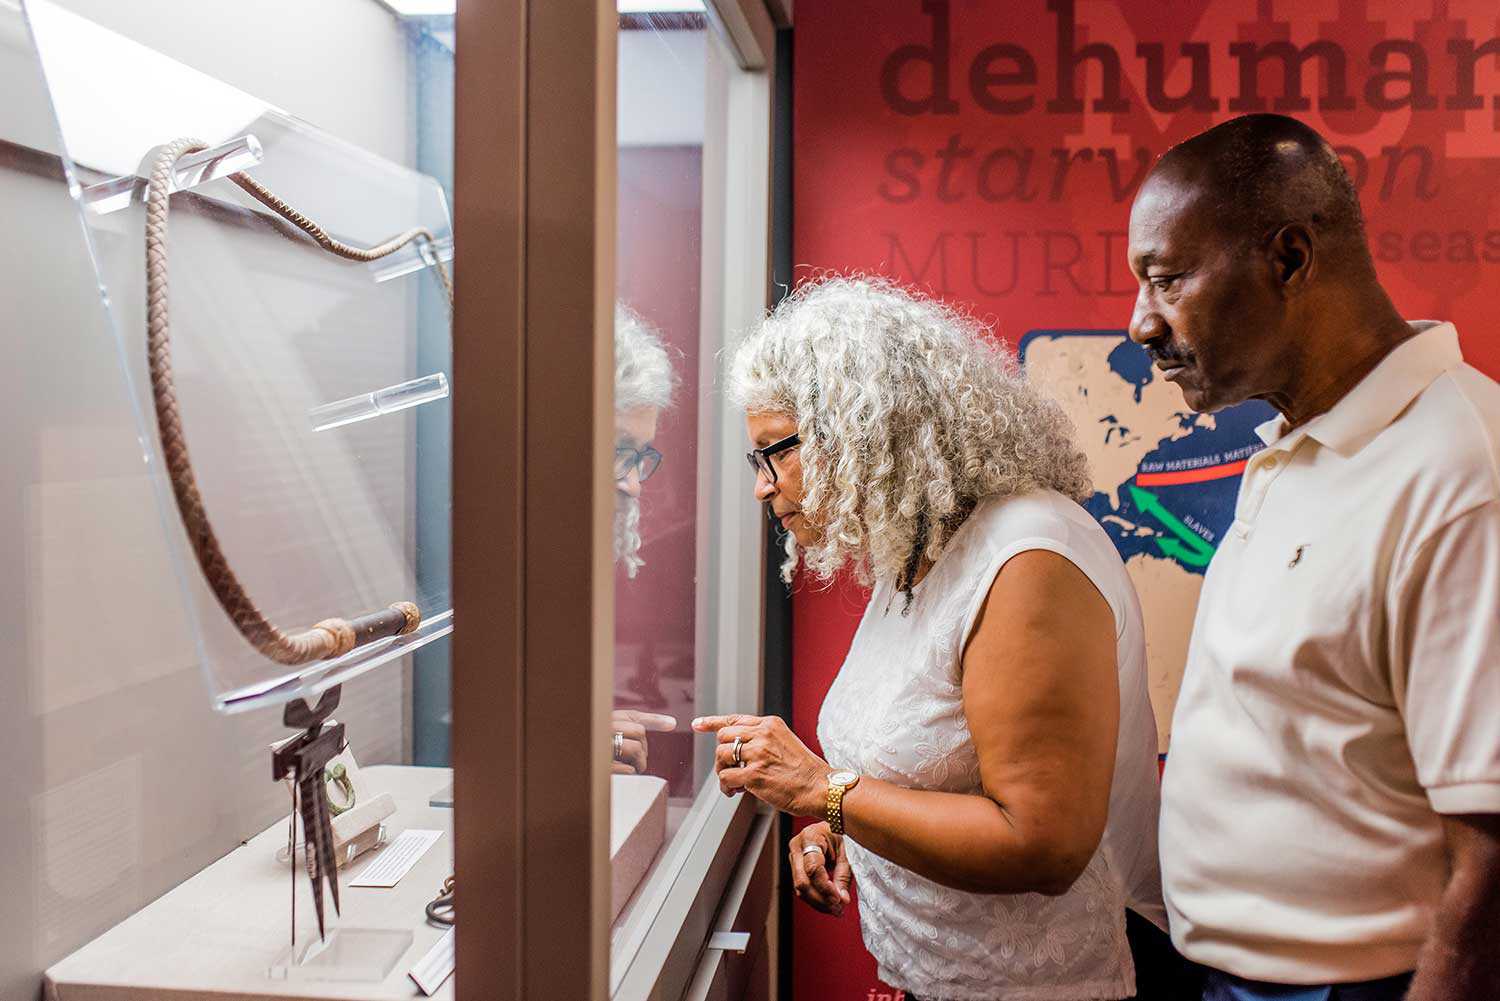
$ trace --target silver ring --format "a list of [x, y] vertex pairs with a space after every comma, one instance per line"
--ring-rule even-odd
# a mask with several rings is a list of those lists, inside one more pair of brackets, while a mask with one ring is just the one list
[[824, 850], [821, 845], [815, 844], [811, 844], [804, 846], [801, 852], [803, 856], [814, 853], [818, 853], [820, 855], [824, 855]]
[[734, 763], [736, 767], [742, 767], [744, 763], [741, 756], [741, 750], [743, 743], [742, 737], [737, 736], [734, 740], [732, 748], [732, 752]]
[[622, 732], [614, 732], [612, 740], [614, 760], [618, 761], [622, 759], [624, 747], [624, 736]]

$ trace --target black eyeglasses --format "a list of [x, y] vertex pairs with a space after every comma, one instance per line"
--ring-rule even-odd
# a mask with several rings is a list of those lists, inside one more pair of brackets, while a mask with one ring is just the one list
[[746, 454], [747, 461], [757, 476], [764, 474], [770, 483], [776, 484], [778, 480], [777, 470], [770, 460], [772, 456], [800, 445], [800, 436], [796, 433], [762, 448], [752, 450]]
[[616, 447], [613, 470], [616, 481], [625, 480], [634, 469], [638, 472], [638, 479], [643, 482], [650, 478], [660, 466], [663, 456], [659, 451], [648, 445], [641, 449], [625, 446]]

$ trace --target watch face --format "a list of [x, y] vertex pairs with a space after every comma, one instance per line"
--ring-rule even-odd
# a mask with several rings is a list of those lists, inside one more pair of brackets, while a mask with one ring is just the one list
[[842, 786], [846, 786], [857, 780], [857, 773], [846, 770], [842, 770], [831, 773], [828, 780], [832, 784]]

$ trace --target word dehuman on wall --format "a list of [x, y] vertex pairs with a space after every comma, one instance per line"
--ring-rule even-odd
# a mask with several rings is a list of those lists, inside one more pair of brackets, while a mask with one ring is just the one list
[[[1076, 0], [1046, 0], [1053, 44], [1040, 52], [1011, 40], [987, 44], [965, 60], [956, 59], [951, 0], [922, 0], [931, 38], [891, 50], [879, 70], [882, 102], [896, 114], [972, 121], [977, 113], [1004, 118], [1042, 115], [1079, 117], [1085, 124], [1069, 141], [1047, 148], [1021, 144], [987, 145], [954, 131], [928, 149], [906, 144], [888, 151], [877, 194], [896, 205], [932, 196], [945, 203], [975, 198], [989, 203], [1065, 200], [1081, 185], [1103, 185], [1115, 202], [1131, 198], [1163, 145], [1136, 142], [1140, 130], [1120, 126], [1119, 116], [1144, 116], [1161, 137], [1185, 114], [1207, 124], [1243, 113], [1269, 111], [1304, 116], [1333, 140], [1357, 186], [1387, 201], [1403, 191], [1425, 201], [1439, 196], [1443, 157], [1500, 157], [1500, 130], [1494, 113], [1500, 99], [1480, 86], [1500, 76], [1500, 38], [1451, 33], [1440, 42], [1384, 37], [1360, 49], [1326, 37], [1297, 44], [1285, 37], [1293, 26], [1271, 19], [1251, 24], [1267, 37], [1247, 40], [1241, 4], [1209, 5], [1194, 35], [1216, 41], [1185, 41], [1173, 46], [1136, 37], [1117, 5], [1085, 1], [1089, 19], [1081, 23]], [[1442, 144], [1385, 141], [1392, 128], [1363, 128], [1341, 143], [1340, 116], [1366, 121], [1394, 116], [1433, 115]], [[1468, 22], [1452, 21], [1449, 32], [1462, 32]]]

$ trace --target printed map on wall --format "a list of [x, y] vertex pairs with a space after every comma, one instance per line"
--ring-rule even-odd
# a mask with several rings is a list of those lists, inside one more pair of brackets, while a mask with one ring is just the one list
[[1166, 751], [1171, 712], [1177, 695], [1202, 578], [1221, 536], [1232, 524], [1240, 476], [1248, 458], [1263, 446], [1253, 429], [1275, 414], [1269, 406], [1254, 402], [1209, 415], [1190, 412], [1178, 387], [1159, 378], [1146, 352], [1119, 330], [1034, 330], [1022, 337], [1018, 352], [1030, 378], [1062, 404], [1074, 424], [1091, 464], [1096, 492], [1086, 504], [1117, 546], [1143, 603], [1151, 696], [1158, 724], [1160, 750]]

